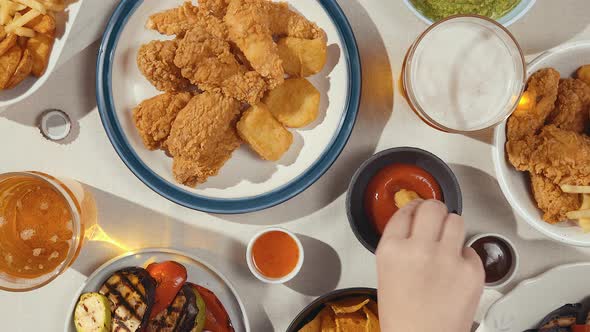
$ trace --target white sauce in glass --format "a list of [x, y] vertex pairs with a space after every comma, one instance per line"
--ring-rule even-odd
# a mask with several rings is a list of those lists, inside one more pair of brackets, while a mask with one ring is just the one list
[[417, 46], [411, 66], [411, 87], [417, 102], [430, 118], [441, 125], [454, 130], [465, 131], [481, 129], [488, 127], [503, 119], [515, 104], [521, 92], [523, 79], [523, 68], [518, 47], [505, 33], [498, 28], [494, 29], [477, 21], [450, 20], [430, 31]]

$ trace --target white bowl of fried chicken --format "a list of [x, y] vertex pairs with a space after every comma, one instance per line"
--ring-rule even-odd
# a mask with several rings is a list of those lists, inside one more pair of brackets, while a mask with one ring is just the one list
[[514, 210], [529, 224], [550, 238], [566, 244], [578, 246], [590, 246], [589, 222], [590, 194], [590, 139], [588, 132], [590, 125], [590, 66], [586, 66], [590, 61], [590, 42], [581, 42], [562, 46], [546, 52], [530, 63], [528, 70], [529, 79], [526, 90], [517, 109], [510, 118], [496, 129], [493, 156], [497, 176], [501, 189]]

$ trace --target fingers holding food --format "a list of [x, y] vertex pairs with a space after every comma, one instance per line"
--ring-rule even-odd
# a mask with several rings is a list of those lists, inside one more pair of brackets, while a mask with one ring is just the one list
[[278, 48], [279, 56], [286, 74], [299, 77], [307, 77], [316, 74], [322, 70], [326, 63], [327, 59], [327, 45], [325, 40], [320, 38], [311, 40], [292, 37], [286, 37], [279, 39], [277, 44]]
[[15, 87], [20, 83], [27, 77], [28, 77], [32, 70], [33, 66], [33, 58], [31, 53], [28, 49], [24, 49], [22, 57], [12, 77], [9, 81], [6, 87], [7, 89], [11, 89]]
[[307, 80], [303, 78], [286, 79], [283, 84], [272, 90], [268, 94], [263, 100], [264, 103], [275, 118], [287, 127], [296, 128], [304, 127], [315, 121], [318, 116], [320, 101], [320, 92]]
[[20, 62], [22, 54], [22, 49], [17, 45], [15, 45], [3, 55], [0, 58], [0, 89], [5, 89], [8, 85]]
[[55, 38], [53, 33], [46, 34], [37, 33], [35, 36], [29, 39], [27, 45], [27, 49], [30, 51], [33, 58], [33, 63], [32, 74], [37, 77], [42, 76], [45, 72], [48, 65], [51, 52]]
[[274, 117], [264, 104], [259, 104], [249, 108], [242, 116], [240, 120], [237, 124], [237, 129], [241, 138], [249, 144], [251, 148], [265, 160], [276, 161], [280, 159], [289, 148], [293, 141], [293, 135], [278, 121]]

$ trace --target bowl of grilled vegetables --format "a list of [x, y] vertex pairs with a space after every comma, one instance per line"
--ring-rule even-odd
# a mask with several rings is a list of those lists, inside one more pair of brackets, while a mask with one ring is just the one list
[[90, 277], [76, 298], [65, 330], [81, 332], [98, 331], [170, 331], [189, 332], [218, 331], [222, 332], [249, 331], [247, 320], [241, 302], [226, 279], [206, 263], [176, 251], [162, 249], [143, 251], [117, 258], [106, 264]]

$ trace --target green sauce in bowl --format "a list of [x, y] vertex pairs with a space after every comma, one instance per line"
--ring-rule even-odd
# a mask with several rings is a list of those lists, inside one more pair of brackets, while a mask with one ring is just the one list
[[415, 7], [419, 11], [425, 16], [435, 21], [443, 19], [449, 16], [460, 14], [475, 14], [488, 17], [494, 19], [499, 19], [516, 7], [522, 0], [411, 0], [411, 2]]

